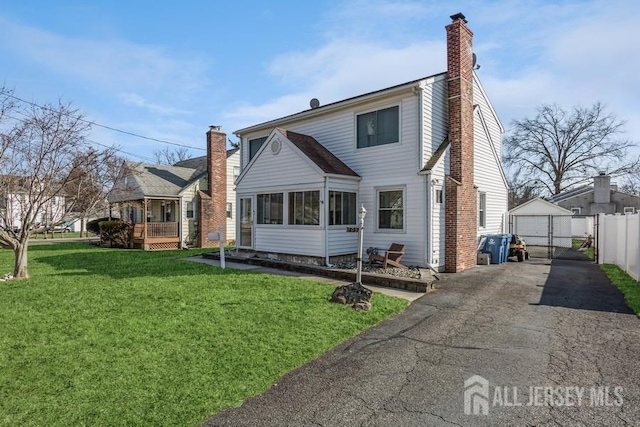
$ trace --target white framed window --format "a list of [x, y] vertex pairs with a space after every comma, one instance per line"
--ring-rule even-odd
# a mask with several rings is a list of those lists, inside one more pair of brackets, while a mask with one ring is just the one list
[[249, 140], [249, 161], [253, 158], [266, 140], [268, 136], [264, 136], [264, 137], [257, 138]]
[[291, 225], [320, 225], [320, 192], [316, 190], [312, 191], [292, 192], [288, 193], [288, 202], [289, 210], [288, 223]]
[[356, 213], [357, 209], [356, 198], [356, 192], [329, 191], [328, 220], [329, 225], [356, 225]]
[[444, 198], [443, 191], [442, 189], [436, 189], [435, 192], [434, 200], [436, 204], [441, 204], [444, 202]]
[[400, 127], [399, 106], [391, 107], [357, 115], [356, 121], [357, 135], [357, 148], [363, 148], [400, 142], [400, 138], [399, 131]]
[[190, 220], [194, 220], [195, 218], [195, 205], [194, 201], [188, 201], [186, 204], [186, 218]]
[[580, 215], [581, 213], [581, 208], [579, 207], [572, 207], [571, 210], [572, 214], [575, 215]]
[[234, 217], [232, 216], [233, 208], [233, 204], [231, 203], [226, 203], [226, 218], [230, 218]]
[[240, 174], [240, 167], [238, 166], [234, 166], [233, 169], [233, 181], [235, 182], [239, 176]]
[[635, 208], [633, 207], [624, 207], [623, 209], [623, 213], [626, 214], [634, 214], [635, 212]]
[[393, 231], [404, 231], [405, 217], [404, 219], [405, 208], [404, 197], [404, 188], [382, 188], [377, 190], [377, 206], [378, 222], [377, 226], [378, 230]]
[[258, 224], [283, 224], [283, 193], [270, 193], [268, 194], [259, 194], [256, 196], [257, 206], [257, 217], [256, 219]]
[[486, 193], [484, 192], [479, 192], [478, 196], [478, 225], [481, 229], [482, 228], [486, 227]]

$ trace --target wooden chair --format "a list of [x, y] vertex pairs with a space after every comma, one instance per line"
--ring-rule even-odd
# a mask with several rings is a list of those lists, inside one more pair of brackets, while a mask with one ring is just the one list
[[409, 268], [400, 263], [400, 260], [404, 254], [405, 250], [405, 245], [396, 243], [392, 243], [388, 250], [386, 250], [384, 256], [375, 254], [369, 254], [369, 260], [379, 262], [383, 264], [383, 268], [388, 268], [388, 266], [400, 268], [405, 269]]

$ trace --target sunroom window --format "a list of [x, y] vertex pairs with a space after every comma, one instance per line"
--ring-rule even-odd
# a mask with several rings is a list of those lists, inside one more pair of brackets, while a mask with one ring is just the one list
[[320, 221], [320, 203], [319, 199], [320, 193], [319, 191], [305, 191], [301, 192], [289, 192], [289, 224], [294, 225], [319, 225]]
[[283, 224], [283, 193], [272, 193], [268, 194], [257, 194], [257, 224]]
[[331, 191], [329, 193], [329, 204], [328, 215], [329, 225], [352, 225], [356, 224], [356, 193], [351, 192]]

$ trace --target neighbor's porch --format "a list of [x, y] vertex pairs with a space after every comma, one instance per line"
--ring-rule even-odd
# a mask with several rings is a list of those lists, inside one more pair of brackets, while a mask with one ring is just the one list
[[134, 247], [141, 248], [145, 250], [159, 250], [180, 249], [182, 240], [181, 235], [181, 225], [180, 200], [169, 198], [145, 198], [135, 203], [130, 203], [126, 208], [126, 218], [133, 223], [133, 231], [132, 242]]

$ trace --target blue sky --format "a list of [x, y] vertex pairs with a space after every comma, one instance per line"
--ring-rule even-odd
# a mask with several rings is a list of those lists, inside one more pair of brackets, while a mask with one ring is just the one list
[[[285, 1], [122, 1], [94, 2], [62, 0], [54, 2], [0, 0], [0, 78], [22, 98], [38, 103], [70, 101], [92, 121], [135, 133], [204, 149], [207, 126], [220, 125], [233, 141], [236, 129], [307, 109], [311, 98], [316, 97], [324, 104], [445, 71], [445, 28], [452, 13], [464, 12], [475, 35], [474, 48], [481, 66], [477, 73], [507, 130], [513, 118], [532, 117], [540, 103], [556, 103], [566, 108], [600, 101], [626, 122], [627, 137], [640, 142], [640, 10], [632, 0], [590, 1], [364, 1], [360, 0], [303, 2]], [[104, 144], [117, 144], [135, 160], [153, 160], [153, 151], [167, 146], [94, 126], [89, 138]]]

